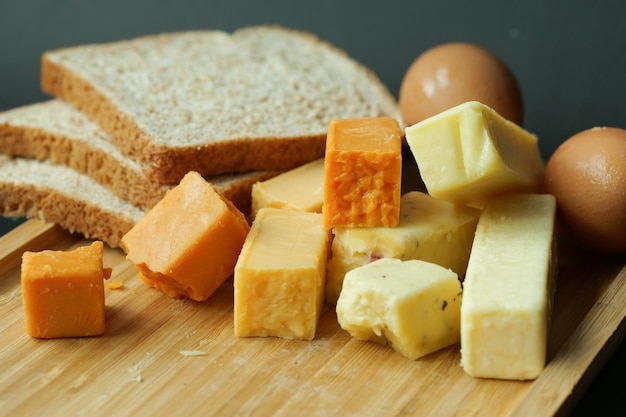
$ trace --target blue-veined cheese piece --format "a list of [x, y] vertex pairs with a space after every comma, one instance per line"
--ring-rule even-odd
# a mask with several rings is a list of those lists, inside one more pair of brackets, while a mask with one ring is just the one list
[[460, 281], [454, 272], [439, 265], [417, 260], [402, 261], [397, 259], [389, 258], [378, 260], [350, 271], [345, 275], [344, 285], [336, 306], [337, 318], [341, 327], [358, 339], [391, 345], [396, 351], [413, 360], [458, 342], [460, 338], [460, 310], [462, 294]]

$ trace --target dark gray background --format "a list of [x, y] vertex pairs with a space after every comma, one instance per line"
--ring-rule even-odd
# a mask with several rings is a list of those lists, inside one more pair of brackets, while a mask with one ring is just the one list
[[[309, 31], [334, 44], [373, 70], [396, 96], [404, 73], [412, 61], [427, 48], [448, 41], [466, 41], [478, 44], [492, 51], [506, 62], [517, 77], [524, 95], [526, 117], [524, 127], [539, 136], [542, 155], [547, 159], [560, 143], [576, 132], [595, 126], [626, 127], [626, 1], [544, 1], [534, 0], [507, 2], [495, 0], [385, 1], [330, 1], [188, 0], [90, 1], [68, 0], [0, 0], [0, 111], [47, 98], [39, 89], [39, 64], [41, 53], [48, 49], [92, 42], [110, 41], [158, 32], [204, 28], [230, 30], [250, 25], [271, 23]], [[623, 391], [626, 380], [626, 348], [623, 342], [576, 408], [573, 415], [624, 415]], [[20, 220], [1, 219], [0, 235], [15, 226]]]

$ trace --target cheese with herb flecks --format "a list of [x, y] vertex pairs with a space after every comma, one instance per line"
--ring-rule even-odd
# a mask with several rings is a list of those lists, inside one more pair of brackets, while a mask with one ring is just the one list
[[345, 274], [350, 270], [381, 258], [395, 258], [403, 260], [418, 259], [438, 264], [451, 269], [461, 277], [464, 275], [480, 210], [436, 199], [422, 192], [413, 191], [401, 196], [400, 219], [398, 227], [356, 228], [337, 227], [333, 229], [332, 254], [328, 266], [326, 290], [326, 300], [335, 304], [340, 293]]
[[396, 351], [413, 360], [458, 342], [460, 337], [461, 284], [454, 272], [438, 265], [418, 260], [402, 261], [395, 259], [382, 259], [350, 271], [345, 275], [344, 286], [336, 305], [337, 316], [340, 326], [358, 339], [391, 345]]

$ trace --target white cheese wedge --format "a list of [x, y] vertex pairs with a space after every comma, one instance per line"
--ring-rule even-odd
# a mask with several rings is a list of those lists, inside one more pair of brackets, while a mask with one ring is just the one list
[[271, 207], [321, 213], [324, 195], [324, 159], [322, 158], [286, 172], [262, 182], [255, 183], [252, 188], [251, 215], [253, 219], [260, 208]]
[[461, 285], [455, 272], [438, 265], [418, 260], [404, 261], [389, 258], [376, 261], [348, 272], [344, 281], [344, 288], [337, 302], [336, 309], [339, 325], [357, 339], [391, 345], [396, 351], [413, 360], [458, 342], [460, 338]]
[[345, 274], [355, 268], [381, 258], [394, 258], [404, 260], [418, 259], [434, 263], [453, 270], [460, 277], [464, 276], [476, 226], [480, 213], [479, 209], [471, 208], [434, 198], [425, 193], [414, 191], [401, 196], [400, 221], [398, 227], [354, 228], [338, 227], [333, 229], [332, 255], [328, 265], [326, 292], [326, 301], [335, 304], [340, 293]]
[[537, 192], [542, 180], [544, 164], [540, 154], [537, 137], [514, 123], [507, 120], [492, 109], [476, 101], [471, 101], [452, 108], [406, 128], [405, 133], [407, 142], [415, 158], [423, 181], [429, 193], [436, 198], [460, 202], [479, 201], [504, 192]]
[[553, 240], [556, 203], [553, 195], [515, 194], [488, 201], [478, 224], [463, 286], [464, 292], [461, 310], [461, 364], [466, 373], [475, 377], [522, 380], [537, 378], [545, 366], [552, 301], [555, 287], [553, 252]]
[[258, 213], [252, 225], [236, 264], [234, 274], [234, 326], [235, 334], [240, 337], [253, 336], [272, 336], [290, 339], [305, 339], [309, 340], [314, 338], [323, 303], [326, 266], [330, 243], [330, 233], [323, 227], [323, 214], [271, 208], [263, 208]]

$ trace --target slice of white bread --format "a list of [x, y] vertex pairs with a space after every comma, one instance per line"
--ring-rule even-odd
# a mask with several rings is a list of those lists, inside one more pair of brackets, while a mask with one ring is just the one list
[[[68, 166], [81, 173], [89, 176], [115, 193], [119, 197], [145, 210], [154, 206], [173, 186], [161, 184], [148, 178], [140, 164], [123, 154], [111, 141], [108, 135], [83, 114], [62, 100], [54, 99], [0, 112], [0, 152], [13, 156], [34, 158]], [[207, 178], [226, 197], [245, 213], [249, 211], [251, 200], [251, 190], [254, 183], [277, 175], [278, 171], [254, 171], [249, 173], [228, 174]]]
[[0, 154], [0, 214], [9, 217], [18, 217], [37, 218], [44, 221], [57, 224], [68, 231], [80, 233], [87, 237], [101, 240], [112, 247], [119, 247], [121, 237], [144, 216], [145, 212], [119, 197], [89, 177], [65, 166], [53, 164], [49, 161], [21, 158], [12, 158], [4, 154]]
[[208, 175], [239, 171], [290, 169], [323, 156], [328, 123], [333, 119], [347, 117], [390, 116], [403, 123], [395, 98], [373, 72], [336, 47], [308, 33], [275, 26], [264, 25], [241, 29], [231, 34], [215, 30], [166, 33], [102, 44], [81, 45], [49, 51], [42, 55], [41, 84], [43, 91], [65, 100], [83, 112], [106, 132], [121, 151], [144, 164], [151, 178], [161, 183], [177, 183], [189, 169]]

